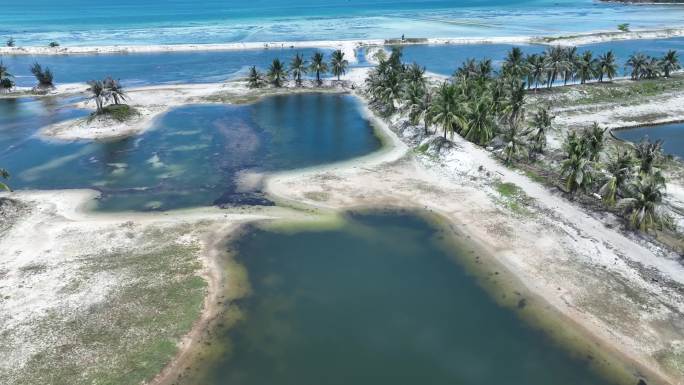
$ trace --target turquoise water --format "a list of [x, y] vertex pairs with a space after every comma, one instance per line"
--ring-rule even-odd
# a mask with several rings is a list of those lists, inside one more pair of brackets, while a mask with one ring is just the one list
[[[507, 52], [515, 46], [519, 47], [527, 54], [540, 53], [545, 50], [546, 46], [538, 45], [486, 44], [475, 44], [473, 45], [411, 45], [403, 47], [403, 60], [409, 63], [416, 62], [425, 67], [429, 71], [444, 75], [451, 75], [467, 58], [473, 58], [479, 60], [487, 58], [492, 59], [494, 67], [498, 69], [502, 64]], [[639, 52], [649, 55], [659, 57], [670, 49], [678, 51], [680, 56], [684, 57], [684, 38], [680, 38], [616, 41], [578, 46], [578, 52], [589, 50], [593, 52], [595, 57], [610, 50], [614, 51], [619, 67], [618, 73], [622, 74], [624, 70], [624, 65], [630, 55]]]
[[[108, 75], [121, 80], [124, 85], [135, 86], [158, 84], [219, 82], [240, 76], [246, 76], [248, 69], [253, 65], [265, 70], [274, 58], [279, 58], [288, 63], [297, 52], [309, 59], [316, 50], [312, 49], [286, 49], [263, 49], [232, 51], [149, 53], [95, 55], [31, 56], [6, 56], [1, 59], [15, 77], [15, 81], [18, 86], [34, 86], [36, 82], [34, 77], [30, 72], [30, 66], [36, 61], [54, 71], [56, 83], [84, 82], [94, 79], [102, 79]], [[322, 52], [329, 58], [331, 50], [323, 48]]]
[[[253, 104], [237, 106], [225, 105], [192, 105], [173, 109], [162, 117], [152, 129], [138, 136], [107, 142], [45, 142], [34, 135], [37, 129], [47, 122], [87, 113], [66, 108], [53, 111], [50, 117], [25, 118], [31, 111], [33, 101], [22, 101], [13, 119], [1, 118], [8, 123], [0, 125], [0, 165], [13, 173], [9, 183], [16, 189], [51, 189], [92, 187], [104, 193], [99, 207], [104, 210], [133, 210], [166, 209], [215, 204], [267, 204], [258, 191], [242, 191], [235, 179], [241, 171], [260, 172], [299, 168], [343, 160], [370, 153], [381, 146], [368, 121], [361, 115], [357, 99], [349, 95], [312, 93], [269, 97]], [[1, 100], [0, 111], [9, 109], [7, 101]]]
[[253, 230], [230, 247], [247, 271], [251, 295], [235, 303], [244, 314], [244, 318], [231, 329], [220, 328], [212, 334], [211, 349], [226, 349], [226, 353], [215, 359], [205, 359], [190, 371], [193, 375], [180, 383], [210, 385], [219, 384], [264, 385], [336, 384], [381, 385], [425, 384], [492, 385], [594, 385], [611, 383], [590, 371], [587, 359], [574, 357], [550, 341], [542, 332], [531, 328], [517, 316], [516, 311], [497, 305], [458, 262], [460, 251], [444, 248], [439, 239], [452, 234], [438, 230], [423, 220], [409, 214], [366, 214], [351, 216], [343, 226], [332, 230], [288, 232]]
[[623, 140], [634, 142], [638, 142], [645, 137], [652, 141], [660, 139], [663, 140], [663, 150], [666, 154], [670, 154], [678, 157], [684, 160], [684, 123], [675, 123], [673, 124], [666, 124], [612, 131], [615, 136]]
[[674, 27], [684, 25], [684, 8], [680, 6], [632, 6], [587, 0], [466, 0], [457, 2], [448, 0], [401, 0], [397, 1], [375, 0], [294, 0], [285, 3], [273, 0], [258, 0], [246, 2], [223, 0], [210, 0], [199, 3], [188, 0], [121, 0], [114, 2], [95, 2], [83, 0], [27, 0], [4, 2], [0, 36], [14, 36], [19, 45], [45, 45], [53, 39], [66, 45], [211, 43], [242, 41], [272, 41], [379, 38], [400, 37], [403, 33], [410, 37], [441, 37], [561, 34], [592, 30], [615, 30], [617, 24], [627, 22], [634, 28]]

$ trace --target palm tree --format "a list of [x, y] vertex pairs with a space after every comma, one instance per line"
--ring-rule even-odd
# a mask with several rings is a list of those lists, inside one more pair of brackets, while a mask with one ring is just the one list
[[457, 95], [455, 86], [445, 81], [440, 87], [433, 103], [430, 108], [430, 114], [432, 122], [441, 126], [442, 126], [444, 133], [444, 138], [446, 138], [448, 132], [453, 135], [455, 125], [461, 121], [460, 112], [458, 109]]
[[9, 37], [9, 38], [6, 42], [6, 46], [9, 47], [14, 47], [15, 45], [15, 41], [13, 37]]
[[276, 87], [281, 87], [283, 82], [283, 81], [287, 79], [287, 72], [284, 67], [283, 63], [277, 58], [272, 61], [272, 62], [268, 69], [267, 76], [272, 84]]
[[307, 63], [304, 59], [302, 54], [296, 53], [295, 57], [292, 60], [290, 64], [290, 71], [297, 85], [301, 85], [302, 81], [301, 79], [302, 75], [307, 73], [308, 68], [307, 67]]
[[86, 90], [92, 94], [90, 98], [94, 100], [96, 104], [96, 113], [100, 114], [104, 112], [103, 107], [103, 100], [106, 96], [105, 86], [102, 81], [98, 80], [92, 80], [87, 83], [90, 87]]
[[262, 86], [263, 84], [263, 77], [261, 73], [257, 70], [255, 66], [252, 66], [249, 71], [248, 80], [248, 87], [251, 88], [258, 88]]
[[608, 178], [599, 191], [603, 201], [610, 206], [614, 205], [620, 192], [624, 187], [626, 182], [632, 175], [635, 161], [631, 152], [627, 150], [621, 151], [616, 148], [615, 155], [611, 157], [606, 165], [606, 169], [608, 174]]
[[[2, 168], [0, 168], [0, 178], [5, 179], [9, 179], [10, 175], [8, 171], [6, 169]], [[0, 190], [11, 191], [12, 191], [10, 187], [6, 183], [0, 182]]]
[[577, 47], [569, 47], [564, 50], [565, 59], [566, 63], [563, 76], [564, 80], [564, 85], [567, 85], [568, 81], [574, 77], [580, 60], [577, 54]]
[[591, 51], [587, 50], [588, 51], [584, 51], [582, 57], [578, 60], [577, 75], [579, 76], [581, 84], [585, 84], [588, 80], [590, 80], [595, 76], [596, 72], [597, 60], [592, 57], [593, 56]]
[[346, 70], [348, 65], [348, 61], [344, 57], [344, 52], [338, 49], [333, 52], [331, 60], [331, 71], [333, 75], [337, 76], [337, 80], [340, 81], [340, 76], [346, 73]]
[[539, 87], [539, 83], [543, 81], [543, 77], [545, 73], [545, 59], [544, 55], [534, 54], [527, 56], [526, 62], [527, 60], [528, 88], [534, 83], [535, 90]]
[[662, 158], [662, 148], [663, 140], [657, 140], [654, 142], [650, 142], [645, 136], [640, 142], [635, 145], [635, 154], [639, 162], [639, 174], [646, 175], [652, 174], [657, 171], [656, 168]]
[[505, 164], [510, 164], [512, 160], [516, 159], [520, 156], [524, 156], [527, 151], [527, 142], [526, 137], [529, 132], [521, 131], [518, 125], [511, 125], [504, 133], [503, 139], [505, 144], [504, 150], [505, 160]]
[[119, 81], [114, 79], [108, 76], [103, 82], [104, 87], [106, 95], [114, 100], [114, 105], [119, 105], [120, 100], [125, 101], [127, 96], [122, 86]]
[[315, 52], [312, 58], [310, 68], [311, 71], [316, 73], [317, 84], [321, 85], [321, 81], [320, 77], [321, 73], [325, 74], [328, 70], [327, 64], [325, 63], [323, 54], [320, 52]]
[[598, 79], [600, 83], [603, 82], [604, 76], [607, 76], [610, 81], [616, 76], [617, 70], [617, 66], [615, 56], [612, 50], [610, 50], [599, 57], [597, 69]]
[[664, 77], [670, 77], [670, 73], [677, 70], [681, 68], [677, 52], [674, 50], [669, 50], [663, 57], [660, 62], [662, 68], [664, 72]]
[[643, 77], [649, 79], [653, 79], [658, 78], [661, 74], [662, 67], [660, 61], [653, 57], [649, 57], [643, 69]]
[[631, 227], [646, 232], [652, 228], [661, 228], [663, 224], [663, 217], [661, 213], [661, 206], [663, 194], [664, 184], [660, 181], [650, 176], [643, 176], [635, 179], [632, 183], [627, 186], [628, 197], [618, 200], [618, 207], [623, 209]]
[[600, 153], [603, 149], [605, 140], [605, 133], [607, 129], [601, 129], [598, 124], [599, 123], [594, 122], [591, 129], [584, 131], [581, 139], [585, 142], [587, 150], [587, 154], [590, 161], [598, 161]]
[[427, 80], [425, 77], [425, 68], [421, 66], [414, 62], [409, 66], [406, 69], [404, 76], [405, 81], [409, 84], [415, 84], [421, 88], [425, 88], [427, 84]]
[[565, 72], [569, 65], [568, 61], [566, 59], [566, 55], [564, 49], [559, 46], [548, 48], [545, 59], [545, 66], [547, 74], [548, 88], [551, 88], [553, 84], [556, 80], [559, 74], [565, 73]]
[[488, 97], [484, 96], [473, 102], [472, 108], [467, 109], [465, 116], [464, 123], [461, 133], [465, 139], [480, 145], [485, 145], [491, 141], [494, 135], [495, 127], [494, 115], [492, 114], [491, 101]]
[[542, 154], [546, 145], [546, 132], [551, 128], [552, 120], [555, 118], [549, 114], [548, 109], [541, 107], [533, 117], [532, 124], [534, 131], [532, 139], [533, 144], [532, 147], [532, 152], [536, 154]]
[[633, 80], [637, 80], [644, 77], [645, 72], [645, 68], [647, 64], [648, 59], [644, 54], [640, 53], [635, 53], [629, 57], [624, 68], [631, 67], [630, 78]]
[[524, 106], [525, 90], [525, 86], [524, 82], [517, 79], [512, 79], [508, 87], [509, 87], [506, 97], [503, 103], [503, 108], [502, 113], [507, 122], [509, 127], [516, 126], [524, 119], [525, 111]]
[[53, 74], [47, 66], [44, 70], [39, 63], [33, 63], [35, 64], [31, 67], [31, 71], [38, 81], [37, 89], [50, 89], [54, 88], [53, 79]]
[[588, 152], [585, 141], [578, 137], [573, 130], [568, 135], [564, 144], [564, 148], [566, 152], [566, 158], [561, 165], [561, 177], [565, 179], [565, 186], [567, 191], [573, 193], [579, 189], [585, 189], [591, 183], [592, 179], [590, 164], [587, 154]]
[[483, 81], [491, 78], [493, 70], [492, 62], [491, 59], [485, 59], [478, 62], [478, 63], [476, 71], [478, 79]]
[[507, 54], [502, 67], [505, 76], [509, 76], [520, 79], [526, 75], [527, 71], [527, 67], [524, 59], [522, 50], [518, 47], [513, 47]]
[[13, 75], [8, 72], [8, 68], [4, 65], [2, 61], [0, 61], [0, 92], [5, 93], [10, 91], [14, 87], [14, 83], [12, 79]]

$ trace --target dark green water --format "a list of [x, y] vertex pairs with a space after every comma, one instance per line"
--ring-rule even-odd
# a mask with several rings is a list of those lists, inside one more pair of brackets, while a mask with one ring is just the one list
[[513, 311], [497, 305], [458, 262], [456, 251], [447, 251], [440, 241], [446, 234], [419, 218], [409, 214], [356, 214], [341, 227], [324, 231], [279, 232], [256, 230], [249, 232], [234, 245], [238, 262], [246, 267], [253, 294], [237, 302], [246, 317], [227, 331], [219, 332], [212, 345], [221, 344], [230, 351], [187, 380], [187, 384], [294, 385], [308, 384], [329, 385], [366, 384], [371, 385], [432, 384], [487, 385], [579, 385], [610, 384], [589, 369], [587, 361], [574, 358], [553, 343], [541, 332], [528, 326]]
[[258, 192], [240, 190], [236, 178], [243, 172], [265, 172], [306, 167], [348, 159], [369, 153], [379, 148], [381, 144], [370, 123], [361, 113], [359, 101], [350, 95], [311, 93], [268, 97], [250, 105], [191, 105], [173, 109], [156, 122], [154, 128], [138, 136], [103, 142], [82, 141], [66, 142], [48, 142], [34, 135], [42, 125], [87, 112], [61, 107], [49, 111], [29, 100], [10, 106], [8, 102], [0, 100], [0, 110], [15, 111], [0, 118], [0, 165], [13, 173], [9, 183], [16, 189], [96, 188], [103, 193], [99, 208], [105, 210], [129, 210], [168, 209], [206, 205], [265, 203]]

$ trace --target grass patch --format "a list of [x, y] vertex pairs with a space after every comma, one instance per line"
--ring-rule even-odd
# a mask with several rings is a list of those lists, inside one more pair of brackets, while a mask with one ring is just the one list
[[533, 212], [528, 207], [533, 201], [533, 199], [526, 195], [522, 189], [514, 183], [497, 181], [494, 186], [499, 196], [498, 203], [504, 206], [516, 214], [524, 216], [532, 216]]
[[120, 104], [118, 105], [110, 105], [103, 107], [102, 112], [96, 112], [92, 113], [89, 117], [89, 121], [99, 116], [109, 117], [119, 122], [124, 122], [134, 117], [139, 116], [139, 112], [135, 108], [125, 104]]
[[126, 277], [103, 300], [81, 311], [71, 314], [56, 312], [42, 318], [33, 332], [35, 338], [50, 341], [45, 349], [35, 354], [19, 372], [13, 384], [42, 384], [65, 385], [96, 384], [100, 385], [139, 384], [154, 377], [176, 354], [178, 341], [189, 331], [201, 312], [206, 291], [206, 282], [198, 275], [201, 265], [197, 259], [199, 246], [192, 244], [178, 244], [174, 242], [178, 232], [166, 230], [144, 232], [143, 243], [135, 250], [121, 250], [103, 254], [82, 256], [78, 278], [67, 284], [65, 291], [93, 290], [100, 278], [112, 275]]

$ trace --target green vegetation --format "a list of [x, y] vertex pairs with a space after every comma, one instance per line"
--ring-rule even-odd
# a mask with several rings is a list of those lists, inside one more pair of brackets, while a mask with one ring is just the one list
[[48, 66], [43, 69], [41, 65], [37, 63], [33, 63], [35, 64], [31, 68], [31, 72], [35, 77], [38, 82], [36, 89], [43, 90], [54, 89], [54, 85], [53, 83], [54, 77]]
[[[297, 53], [291, 62], [290, 67], [290, 71], [297, 85], [301, 87], [302, 81], [301, 76], [307, 73], [308, 69], [308, 64], [301, 54]], [[252, 73], [250, 73], [250, 84], [252, 77]]]
[[6, 46], [9, 47], [14, 47], [15, 45], [15, 41], [13, 37], [9, 37], [9, 38], [6, 42]]
[[[10, 176], [9, 172], [5, 169], [4, 168], [0, 168], [0, 178], [5, 180], [9, 179]], [[11, 191], [11, 188], [6, 183], [0, 182], [0, 190]]]
[[321, 85], [321, 79], [319, 75], [324, 74], [328, 71], [328, 67], [324, 60], [324, 55], [320, 52], [315, 52], [311, 60], [310, 71], [316, 73], [316, 80], [317, 84]]
[[0, 93], [5, 93], [9, 92], [13, 88], [15, 84], [12, 79], [13, 75], [8, 72], [8, 68], [4, 65], [2, 61], [0, 61]]
[[278, 59], [274, 59], [271, 64], [267, 73], [267, 77], [272, 85], [277, 88], [282, 87], [283, 81], [287, 80], [287, 71], [286, 71], [283, 63]]
[[[95, 101], [96, 106], [96, 110], [91, 116], [91, 118], [98, 115], [107, 115], [118, 121], [122, 122], [127, 120], [133, 116], [138, 115], [138, 112], [133, 108], [125, 104], [120, 103], [126, 100], [127, 95], [123, 87], [119, 81], [108, 76], [103, 80], [92, 80], [88, 82], [89, 87], [90, 99]], [[108, 101], [113, 101], [113, 105], [105, 106]]]
[[630, 24], [628, 23], [620, 23], [622, 24], [618, 24], [617, 29], [622, 32], [629, 32], [630, 30]]
[[524, 191], [520, 187], [513, 183], [509, 182], [503, 182], [497, 181], [494, 186], [500, 197], [499, 203], [506, 207], [516, 214], [527, 216], [531, 215], [533, 213], [527, 207], [532, 203], [533, 199], [526, 195]]
[[263, 79], [263, 75], [257, 70], [255, 66], [251, 66], [249, 71], [248, 80], [248, 87], [251, 88], [258, 88], [262, 87], [264, 83]]
[[48, 45], [49, 47], [54, 48], [58, 47], [61, 45], [56, 41], [51, 41]]
[[346, 70], [348, 66], [348, 61], [344, 57], [344, 52], [338, 49], [333, 52], [331, 62], [331, 71], [333, 75], [337, 76], [337, 80], [340, 81], [340, 76], [346, 73]]

